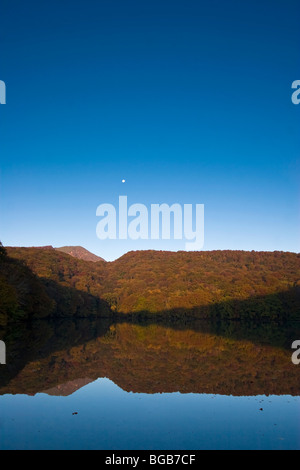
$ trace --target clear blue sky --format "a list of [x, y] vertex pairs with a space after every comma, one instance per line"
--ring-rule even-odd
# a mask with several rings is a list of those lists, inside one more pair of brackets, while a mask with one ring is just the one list
[[224, 249], [299, 251], [299, 199], [300, 107], [291, 103], [291, 83], [300, 78], [300, 4], [298, 0], [275, 1], [265, 0], [147, 1], [105, 0], [65, 1], [2, 0], [0, 19], [0, 77], [7, 85], [7, 105], [0, 105], [0, 151], [1, 169], [0, 192], [0, 238], [4, 245], [28, 246], [53, 245], [81, 245], [110, 261], [133, 249], [184, 250], [184, 241], [148, 240], [141, 241], [99, 240], [96, 236], [96, 207], [102, 203], [117, 203], [119, 194], [127, 194], [129, 203], [205, 204], [205, 250]]

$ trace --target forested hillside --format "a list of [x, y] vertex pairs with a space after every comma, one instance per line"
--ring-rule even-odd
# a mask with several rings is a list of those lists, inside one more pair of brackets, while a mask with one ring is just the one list
[[54, 303], [51, 298], [47, 295], [46, 290], [39, 279], [26, 265], [22, 260], [15, 259], [8, 257], [5, 249], [0, 243], [0, 326], [6, 325], [9, 320], [30, 319], [37, 311], [39, 318], [50, 315], [54, 308]]
[[[30, 248], [11, 248], [6, 249], [10, 257], [25, 261], [29, 267], [41, 280], [48, 296], [56, 301], [57, 291], [59, 291], [59, 315], [72, 314], [80, 315], [80, 308], [84, 311], [84, 316], [93, 309], [95, 299], [106, 301], [113, 312], [120, 314], [140, 313], [179, 316], [185, 314], [202, 317], [249, 318], [261, 318], [276, 319], [299, 318], [300, 304], [300, 255], [295, 253], [281, 252], [212, 251], [206, 252], [182, 252], [142, 251], [130, 252], [113, 262], [87, 262], [52, 249]], [[80, 292], [81, 301], [76, 300], [71, 308], [69, 293]]]
[[290, 310], [299, 307], [300, 274], [299, 255], [293, 253], [273, 252], [214, 251], [208, 252], [168, 252], [142, 251], [129, 253], [112, 263], [109, 263], [102, 291], [115, 308], [124, 312], [139, 311], [144, 310], [154, 312], [175, 309], [187, 309], [194, 310], [203, 307], [202, 314], [209, 317], [212, 313], [234, 318], [244, 315], [257, 316], [264, 315], [269, 317], [278, 312], [282, 315], [286, 301]]
[[[74, 317], [97, 316], [110, 315], [110, 310], [108, 304], [97, 296], [90, 295], [86, 289], [80, 290], [64, 283], [59, 282], [59, 277], [55, 276], [51, 270], [47, 271], [46, 267], [47, 261], [43, 263], [43, 259], [48, 260], [48, 255], [52, 252], [56, 253], [54, 249], [50, 250], [35, 248], [34, 251], [37, 255], [37, 261], [41, 256], [39, 268], [33, 271], [30, 266], [31, 263], [24, 256], [17, 256], [13, 257], [9, 256], [6, 249], [0, 244], [0, 326], [4, 326], [10, 321], [27, 320], [48, 317]], [[66, 255], [66, 263], [67, 265], [70, 257]], [[41, 269], [44, 263], [45, 270]]]

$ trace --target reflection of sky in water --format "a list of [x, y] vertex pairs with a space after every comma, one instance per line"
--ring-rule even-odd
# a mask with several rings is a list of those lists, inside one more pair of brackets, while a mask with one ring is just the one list
[[279, 396], [265, 396], [239, 397], [205, 394], [182, 394], [178, 393], [146, 394], [125, 392], [108, 379], [98, 379], [66, 397], [56, 397], [40, 393], [34, 396], [18, 395], [5, 395], [0, 397], [0, 449], [45, 449], [49, 448], [82, 449], [158, 449], [300, 449], [300, 398], [287, 395]]

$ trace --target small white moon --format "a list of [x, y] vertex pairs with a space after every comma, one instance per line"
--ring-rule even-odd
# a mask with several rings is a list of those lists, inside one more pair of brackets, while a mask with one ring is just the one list
[[122, 183], [125, 183], [125, 179], [122, 179]]

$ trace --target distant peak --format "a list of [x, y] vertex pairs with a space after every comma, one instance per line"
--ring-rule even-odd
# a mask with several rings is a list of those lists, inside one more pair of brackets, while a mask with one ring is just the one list
[[94, 262], [105, 261], [104, 259], [92, 253], [83, 247], [81, 246], [63, 246], [65, 247], [61, 247], [55, 248], [55, 250], [63, 252], [72, 256], [76, 258], [81, 259], [85, 261], [90, 261]]

